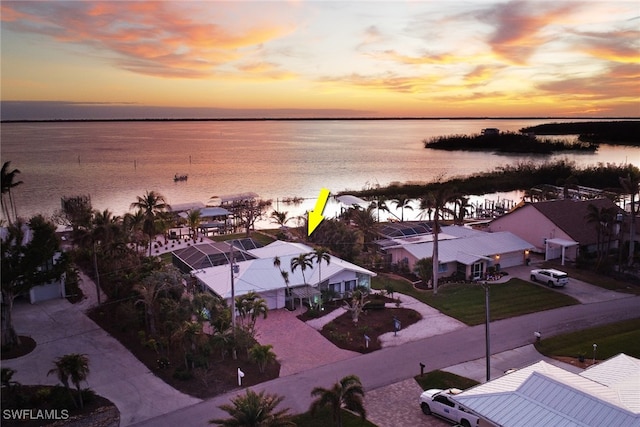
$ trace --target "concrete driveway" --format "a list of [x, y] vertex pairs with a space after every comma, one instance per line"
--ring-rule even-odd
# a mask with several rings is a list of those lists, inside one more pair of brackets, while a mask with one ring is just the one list
[[[598, 287], [577, 279], [570, 277], [568, 284], [563, 287], [559, 287], [550, 288], [557, 292], [571, 296], [583, 304], [587, 304], [625, 298], [629, 298], [630, 294], [613, 291]], [[529, 266], [525, 266], [511, 267], [504, 270], [510, 274], [501, 279], [505, 281], [512, 277], [516, 277], [536, 284], [540, 286], [547, 287], [547, 285], [530, 281], [530, 270], [541, 267], [536, 264]]]

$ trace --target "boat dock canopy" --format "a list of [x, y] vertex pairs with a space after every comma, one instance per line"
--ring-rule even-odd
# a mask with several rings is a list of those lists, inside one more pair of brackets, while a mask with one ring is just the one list
[[217, 206], [236, 203], [236, 202], [255, 199], [259, 197], [259, 195], [255, 193], [251, 192], [245, 192], [247, 193], [242, 193], [226, 195], [218, 196], [212, 196], [208, 202], [208, 206]]

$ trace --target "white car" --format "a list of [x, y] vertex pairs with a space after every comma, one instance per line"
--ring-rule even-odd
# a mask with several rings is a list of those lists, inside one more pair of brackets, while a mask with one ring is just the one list
[[462, 391], [458, 389], [449, 389], [445, 390], [439, 389], [430, 389], [423, 392], [420, 396], [420, 402], [421, 408], [424, 414], [429, 415], [433, 414], [459, 424], [465, 427], [477, 426], [479, 422], [479, 418], [475, 415], [467, 411], [455, 401], [451, 398]]
[[551, 287], [561, 287], [566, 285], [569, 281], [569, 277], [567, 273], [558, 270], [552, 269], [535, 269], [531, 270], [530, 277], [532, 281], [544, 283]]

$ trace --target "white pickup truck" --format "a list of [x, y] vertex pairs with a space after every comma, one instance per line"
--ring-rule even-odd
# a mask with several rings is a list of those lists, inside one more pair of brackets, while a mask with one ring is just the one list
[[560, 287], [564, 286], [568, 283], [569, 279], [568, 274], [564, 272], [558, 270], [552, 269], [535, 269], [530, 271], [530, 277], [532, 281], [544, 283], [551, 287], [555, 286]]
[[424, 414], [429, 415], [433, 414], [439, 416], [466, 427], [477, 426], [479, 422], [479, 418], [473, 414], [467, 411], [451, 398], [462, 391], [458, 389], [449, 389], [445, 390], [439, 389], [430, 389], [423, 392], [420, 396], [420, 402], [421, 408]]

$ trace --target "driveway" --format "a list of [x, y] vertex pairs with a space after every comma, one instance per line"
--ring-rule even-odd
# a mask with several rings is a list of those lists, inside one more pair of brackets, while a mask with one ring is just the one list
[[[598, 287], [577, 279], [570, 277], [568, 284], [560, 288], [552, 288], [554, 291], [565, 294], [574, 298], [583, 304], [588, 304], [630, 297], [632, 295], [624, 293], [617, 292]], [[512, 277], [516, 277], [542, 286], [547, 287], [546, 285], [530, 281], [530, 269], [541, 268], [535, 264], [529, 266], [521, 266], [508, 268], [504, 270], [510, 274], [502, 279], [507, 280]]]
[[360, 355], [359, 353], [340, 349], [320, 334], [317, 330], [295, 317], [303, 312], [299, 308], [295, 311], [290, 311], [283, 309], [269, 311], [266, 319], [260, 318], [256, 323], [256, 338], [263, 345], [271, 344], [281, 366], [280, 377], [307, 371], [313, 368]]

